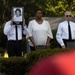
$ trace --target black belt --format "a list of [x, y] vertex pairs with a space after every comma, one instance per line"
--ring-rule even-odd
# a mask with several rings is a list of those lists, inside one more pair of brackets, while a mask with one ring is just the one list
[[23, 40], [16, 40], [18, 41], [14, 40], [8, 40], [8, 42], [21, 42]]
[[75, 39], [71, 40], [67, 39], [63, 39], [63, 41], [68, 42], [75, 42]]

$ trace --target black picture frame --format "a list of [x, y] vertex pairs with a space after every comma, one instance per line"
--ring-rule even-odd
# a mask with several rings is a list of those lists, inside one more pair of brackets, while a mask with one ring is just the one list
[[13, 25], [23, 25], [24, 12], [24, 7], [12, 7], [12, 13], [13, 21]]

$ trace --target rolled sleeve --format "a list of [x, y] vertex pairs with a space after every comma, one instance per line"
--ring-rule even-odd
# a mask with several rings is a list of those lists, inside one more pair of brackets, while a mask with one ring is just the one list
[[31, 34], [27, 27], [25, 25], [24, 28], [23, 34], [29, 37], [30, 35], [31, 37]]
[[30, 36], [32, 36], [32, 21], [30, 21], [28, 25], [28, 29], [30, 33]]
[[52, 40], [53, 38], [53, 37], [50, 24], [47, 22], [48, 26], [48, 30], [47, 33], [48, 31], [48, 35]]
[[60, 24], [59, 23], [58, 29], [56, 35], [56, 39], [58, 43], [62, 46], [64, 45], [64, 43], [62, 37], [62, 28]]
[[11, 27], [10, 22], [7, 22], [4, 27], [4, 31], [3, 29], [5, 35], [8, 35], [10, 32], [12, 25]]

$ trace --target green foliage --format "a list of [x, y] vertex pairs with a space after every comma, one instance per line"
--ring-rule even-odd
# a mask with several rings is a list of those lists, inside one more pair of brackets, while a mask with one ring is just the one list
[[0, 30], [0, 47], [5, 49], [6, 47], [7, 37], [4, 35], [3, 30]]
[[35, 51], [28, 53], [26, 59], [27, 63], [27, 67], [26, 72], [27, 72], [31, 69], [34, 64], [36, 64], [36, 62], [40, 60], [49, 56], [50, 56], [61, 53], [69, 51], [69, 49], [57, 49], [59, 48], [55, 49], [45, 50], [39, 50], [35, 52]]
[[24, 16], [26, 20], [26, 24], [28, 24], [28, 21], [29, 17], [34, 17], [35, 13], [35, 11], [38, 7], [41, 8], [42, 8], [43, 12], [43, 16], [44, 16], [48, 17], [46, 16], [50, 17], [49, 16], [53, 17], [54, 16], [55, 17], [60, 16], [58, 17], [63, 16], [64, 12], [67, 10], [71, 10], [72, 11], [74, 16], [75, 16], [75, 10], [74, 12], [75, 8], [75, 0], [70, 0], [72, 1], [68, 0], [40, 0], [42, 1], [38, 0], [39, 1], [33, 0], [12, 0], [14, 1], [10, 0], [0, 0], [0, 8], [1, 6], [0, 10], [1, 10], [0, 14], [0, 18], [1, 22], [0, 23], [1, 25], [8, 20], [12, 19], [11, 18], [11, 11], [12, 7], [24, 7]]
[[0, 59], [0, 67], [1, 65], [0, 69], [3, 74], [3, 72], [7, 75], [24, 75], [26, 67], [26, 63], [25, 58], [21, 57], [12, 57], [7, 59], [1, 58]]
[[50, 56], [61, 53], [69, 51], [69, 49], [52, 49], [48, 50], [40, 50], [31, 52], [26, 55], [25, 54], [26, 58], [22, 57], [16, 57], [4, 58], [0, 58], [0, 71], [1, 73], [5, 73], [7, 75], [22, 75], [27, 74], [35, 63], [40, 60], [46, 57]]
[[22, 42], [23, 40], [23, 50], [22, 50], [24, 54], [26, 53], [26, 49], [27, 41], [24, 35]]
[[0, 57], [4, 55], [4, 53], [6, 50], [2, 48], [0, 48]]
[[51, 49], [55, 48], [59, 48], [60, 47], [56, 39], [56, 31], [58, 30], [52, 30], [53, 35], [53, 39], [51, 40], [50, 47]]

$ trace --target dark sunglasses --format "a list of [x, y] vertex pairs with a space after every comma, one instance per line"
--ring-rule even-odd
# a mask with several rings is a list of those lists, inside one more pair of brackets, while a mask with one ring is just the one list
[[66, 15], [66, 17], [72, 17], [72, 15]]

